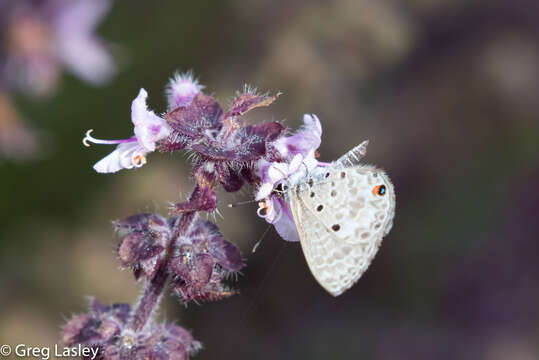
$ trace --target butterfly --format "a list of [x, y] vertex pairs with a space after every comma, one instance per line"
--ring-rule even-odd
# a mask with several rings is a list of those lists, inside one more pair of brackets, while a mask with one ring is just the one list
[[320, 285], [333, 296], [338, 296], [351, 287], [367, 269], [378, 251], [384, 236], [388, 234], [392, 227], [395, 210], [395, 195], [394, 188], [387, 174], [375, 166], [362, 164], [358, 161], [365, 155], [368, 142], [363, 142], [326, 167], [318, 167], [301, 178], [284, 186], [282, 194], [291, 211], [304, 255], [311, 272]]

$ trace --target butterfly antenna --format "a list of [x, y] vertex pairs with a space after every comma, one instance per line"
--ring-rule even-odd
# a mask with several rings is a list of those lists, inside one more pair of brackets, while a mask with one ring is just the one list
[[253, 199], [253, 200], [244, 201], [235, 203], [234, 204], [230, 203], [227, 206], [230, 208], [239, 207], [237, 206], [245, 205], [257, 202], [258, 200]]
[[272, 225], [271, 224], [267, 226], [267, 227], [263, 233], [260, 238], [255, 244], [252, 249], [252, 253], [254, 254], [258, 248], [264, 238], [270, 229]]

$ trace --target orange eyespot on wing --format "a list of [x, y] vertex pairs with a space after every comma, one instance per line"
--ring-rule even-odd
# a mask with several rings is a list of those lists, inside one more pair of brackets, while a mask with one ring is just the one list
[[382, 196], [385, 195], [386, 191], [386, 189], [385, 185], [378, 185], [374, 187], [372, 191], [373, 194], [376, 195]]

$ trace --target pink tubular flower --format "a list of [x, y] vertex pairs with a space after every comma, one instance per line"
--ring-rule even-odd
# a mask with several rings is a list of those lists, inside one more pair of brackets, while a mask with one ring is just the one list
[[280, 138], [273, 144], [283, 161], [270, 162], [266, 160], [260, 160], [257, 165], [261, 183], [255, 196], [255, 200], [261, 200], [257, 214], [275, 227], [280, 236], [287, 241], [300, 241], [288, 203], [281, 197], [272, 193], [279, 184], [287, 185], [295, 183], [318, 166], [325, 166], [325, 163], [321, 163], [316, 160], [316, 151], [321, 143], [322, 128], [318, 116], [305, 114], [303, 120], [304, 124], [301, 129], [291, 136]]
[[265, 167], [262, 171], [262, 181], [255, 197], [256, 200], [260, 200], [268, 197], [277, 185], [282, 181], [290, 177], [302, 172], [301, 169], [304, 159], [304, 157], [300, 154], [296, 154], [289, 163], [283, 162], [276, 162], [270, 163], [264, 160], [261, 161], [265, 163]]
[[111, 173], [116, 172], [122, 169], [130, 169], [134, 167], [142, 167], [146, 162], [145, 154], [155, 151], [156, 147], [156, 142], [167, 137], [171, 131], [165, 120], [155, 114], [154, 112], [147, 109], [146, 101], [148, 94], [144, 89], [141, 89], [137, 97], [133, 100], [131, 108], [131, 116], [134, 127], [134, 136], [128, 139], [116, 140], [102, 140], [94, 138], [89, 134], [93, 131], [89, 130], [83, 140], [84, 146], [90, 146], [89, 142], [100, 144], [119, 144], [113, 152], [102, 159], [94, 165], [94, 169], [100, 173]]
[[189, 106], [197, 94], [200, 93], [204, 86], [200, 85], [191, 72], [187, 72], [185, 73], [176, 73], [170, 80], [166, 89], [168, 104], [168, 111], [173, 110], [181, 106], [185, 107]]
[[282, 198], [276, 195], [270, 195], [266, 200], [259, 203], [259, 208], [257, 211], [258, 216], [262, 217], [269, 223], [273, 225], [280, 236], [285, 240], [295, 242], [299, 241], [299, 236], [297, 232], [295, 223], [291, 214], [289, 204]]
[[258, 167], [261, 179], [261, 184], [255, 197], [258, 200], [268, 197], [278, 184], [284, 180], [292, 183], [317, 167], [319, 163], [316, 159], [316, 151], [321, 143], [321, 138], [322, 130], [320, 122], [317, 116], [305, 114], [303, 120], [304, 124], [301, 129], [291, 136], [279, 138], [273, 145], [284, 162], [269, 162], [263, 159], [258, 162]]
[[318, 149], [321, 143], [322, 127], [319, 118], [313, 114], [305, 114], [303, 118], [303, 125], [293, 136], [283, 137], [276, 141], [275, 146], [282, 155], [284, 157], [290, 157], [290, 155], [301, 154], [306, 158], [311, 151], [313, 152]]

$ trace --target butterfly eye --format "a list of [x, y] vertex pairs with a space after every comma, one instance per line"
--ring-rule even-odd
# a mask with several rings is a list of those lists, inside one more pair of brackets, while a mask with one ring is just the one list
[[280, 193], [284, 192], [288, 190], [288, 185], [281, 183], [280, 183], [275, 187], [275, 191], [279, 193]]
[[378, 185], [373, 188], [372, 192], [374, 195], [378, 195], [382, 196], [385, 195], [386, 191], [386, 189], [385, 185]]

